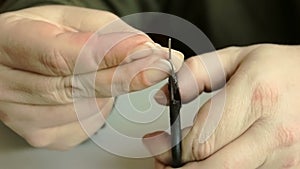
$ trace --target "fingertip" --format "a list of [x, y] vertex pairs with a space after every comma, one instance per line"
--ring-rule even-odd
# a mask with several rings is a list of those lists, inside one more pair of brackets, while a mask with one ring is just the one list
[[157, 136], [161, 134], [164, 134], [164, 131], [154, 131], [156, 132], [149, 133], [143, 136], [143, 140], [153, 137]]
[[[189, 102], [197, 97], [203, 90], [203, 85], [199, 84], [197, 78], [199, 71], [198, 73], [197, 69], [193, 69], [193, 67], [197, 68], [197, 66], [194, 66], [191, 68], [190, 64], [186, 63], [184, 63], [182, 67], [178, 73], [177, 73], [179, 89], [180, 91], [182, 102], [185, 103]], [[192, 63], [195, 64], [197, 63]]]
[[163, 131], [158, 131], [148, 134], [145, 135], [142, 140], [145, 146], [153, 156], [155, 156], [156, 159], [165, 164], [169, 164], [171, 159], [171, 152], [169, 151], [171, 148], [171, 139], [169, 134]]
[[[157, 49], [157, 47], [153, 42], [147, 41], [143, 41], [143, 43], [139, 43], [135, 45], [133, 49], [132, 48], [128, 54], [128, 57], [130, 57], [126, 59], [129, 59], [134, 60], [142, 58], [149, 55], [153, 53], [153, 50]], [[133, 43], [136, 43], [134, 40]], [[134, 39], [129, 39], [132, 40]]]
[[162, 105], [168, 105], [169, 101], [169, 99], [168, 86], [166, 85], [162, 87], [154, 96], [155, 101], [159, 104]]
[[[171, 50], [171, 61], [174, 67], [175, 71], [175, 72], [179, 71], [179, 70], [184, 62], [184, 57], [185, 57], [183, 53], [179, 51], [172, 49]], [[169, 58], [169, 48], [163, 47], [161, 47], [162, 51], [164, 51], [164, 54], [165, 52], [168, 60]]]

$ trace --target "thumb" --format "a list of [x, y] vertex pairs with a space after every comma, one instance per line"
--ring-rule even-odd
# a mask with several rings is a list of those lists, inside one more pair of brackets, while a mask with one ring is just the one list
[[[232, 77], [226, 86], [201, 107], [194, 121], [194, 123], [186, 135], [183, 134], [182, 145], [182, 159], [183, 163], [194, 161], [199, 161], [204, 160], [236, 140], [251, 128], [251, 127], [260, 117], [259, 112], [251, 112], [254, 110], [250, 108], [252, 101], [252, 94], [250, 83], [246, 76], [239, 76], [242, 72], [237, 71], [235, 76]], [[158, 160], [165, 164], [170, 164], [170, 160], [171, 158], [169, 149], [168, 151], [158, 155], [158, 152], [153, 153], [153, 148], [155, 146], [162, 144], [157, 141], [155, 143], [150, 141], [146, 142], [148, 148], [152, 148], [151, 153], [155, 155]], [[167, 139], [161, 139], [162, 141], [167, 142]]]
[[[254, 120], [249, 120], [248, 119], [249, 123], [241, 123], [248, 120], [243, 120], [245, 113], [243, 113], [236, 111], [229, 112], [230, 108], [225, 108], [224, 112], [222, 112], [222, 105], [212, 105], [213, 99], [217, 99], [221, 100], [223, 94], [218, 94], [201, 107], [195, 119], [194, 124], [189, 130], [185, 129], [188, 134], [183, 134], [182, 145], [182, 162], [187, 163], [193, 161], [198, 161], [203, 160], [213, 154], [224, 146], [229, 143], [240, 135], [247, 130]], [[149, 150], [152, 155], [154, 155], [157, 160], [166, 165], [172, 164], [172, 156], [170, 148], [171, 140], [169, 135], [165, 133], [158, 135], [157, 131], [156, 133], [145, 135], [144, 143]], [[222, 114], [224, 115], [218, 116], [222, 119], [209, 118], [209, 115]], [[213, 124], [217, 124], [217, 126], [213, 127]]]
[[[214, 57], [211, 53], [195, 57], [191, 60], [186, 62], [185, 69], [181, 69], [178, 74], [181, 93], [186, 102], [198, 96], [198, 92], [215, 90], [221, 87], [226, 83], [222, 81], [230, 79], [225, 87], [221, 90], [202, 106], [195, 118], [194, 123], [187, 135], [182, 140], [182, 159], [183, 163], [194, 161], [204, 160], [238, 138], [252, 126], [260, 117], [257, 113], [250, 109], [253, 94], [251, 88], [249, 80], [244, 74], [242, 69], [238, 69], [244, 59], [252, 49], [254, 47], [248, 47], [244, 48], [227, 48], [216, 52], [218, 55], [218, 63], [222, 65], [222, 69], [219, 69], [213, 66], [214, 60], [207, 57], [211, 56]], [[154, 154], [158, 160], [165, 164], [170, 164], [170, 151], [168, 151], [158, 155]], [[154, 144], [148, 141], [146, 146], [150, 149], [158, 143]], [[195, 85], [197, 91], [191, 86], [191, 82], [194, 78], [196, 82]], [[221, 71], [226, 78], [222, 79], [224, 77], [217, 74]]]
[[[248, 81], [244, 79], [238, 79], [243, 81], [240, 85], [246, 87], [237, 88], [234, 84], [238, 82], [236, 79], [229, 83], [235, 87], [226, 86], [226, 101], [224, 110], [221, 105], [222, 104], [214, 104], [213, 100], [217, 99], [219, 103], [224, 91], [222, 91], [215, 96], [202, 107], [195, 119], [194, 124], [182, 141], [182, 160], [185, 169], [206, 168], [220, 169], [231, 168], [241, 168], [249, 169], [258, 168], [264, 164], [268, 157], [268, 154], [277, 143], [269, 139], [276, 136], [275, 132], [271, 132], [269, 124], [265, 124], [264, 118], [261, 111], [254, 107], [249, 108], [249, 104], [252, 107], [251, 102], [256, 99], [255, 93], [246, 90]], [[146, 146], [155, 157], [161, 168], [171, 168], [169, 167], [163, 167], [172, 163], [171, 155], [171, 151], [169, 150], [157, 155], [156, 148], [162, 145], [170, 144], [170, 140], [163, 138], [157, 139], [144, 141]], [[215, 114], [220, 114], [218, 111], [222, 112], [221, 120], [208, 117]], [[147, 135], [148, 136], [153, 137], [152, 133]], [[212, 125], [217, 123], [217, 126]]]

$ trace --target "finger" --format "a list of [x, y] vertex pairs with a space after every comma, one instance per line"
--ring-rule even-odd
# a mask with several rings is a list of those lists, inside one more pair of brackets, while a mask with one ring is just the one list
[[46, 105], [50, 105], [67, 104], [73, 102], [72, 95], [72, 85], [67, 82], [64, 77], [49, 77], [34, 73], [27, 72], [9, 68], [6, 69], [0, 72], [0, 78], [2, 79], [0, 82], [0, 88], [2, 92], [1, 95], [1, 101], [6, 102], [10, 102], [24, 104], [37, 105], [35, 104], [42, 105], [40, 104]]
[[[2, 119], [2, 121], [11, 127], [15, 126], [30, 126], [33, 128], [49, 128], [62, 125], [74, 122], [79, 120], [77, 119], [85, 119], [100, 112], [97, 111], [77, 111], [73, 105], [78, 103], [70, 103], [72, 104], [50, 106], [44, 105], [36, 105], [22, 104], [6, 102], [0, 102], [0, 111], [4, 115], [5, 113], [5, 119]], [[111, 98], [105, 99], [99, 98], [101, 99], [96, 99], [97, 103], [98, 109], [101, 110], [108, 104], [112, 105], [113, 99]], [[81, 99], [81, 104], [88, 105], [94, 101], [94, 99]], [[85, 110], [91, 110], [90, 108]], [[104, 115], [105, 117], [108, 115]]]
[[[141, 32], [134, 29], [119, 19], [113, 21], [100, 29], [97, 33], [76, 31], [65, 28], [64, 25], [58, 25], [42, 18], [38, 18], [34, 20], [13, 15], [14, 16], [9, 15], [2, 20], [3, 24], [7, 26], [3, 27], [3, 32], [8, 32], [5, 34], [1, 34], [0, 38], [2, 43], [3, 48], [1, 60], [1, 63], [14, 68], [26, 70], [49, 75], [69, 75], [73, 73], [76, 62], [79, 56], [81, 56], [79, 60], [81, 67], [87, 67], [88, 69], [80, 69], [75, 72], [78, 73], [82, 73], [118, 65], [126, 58], [139, 50], [148, 49], [157, 46], [153, 44], [149, 46], [152, 42], [148, 36]], [[13, 22], [8, 22], [7, 19], [15, 18]], [[145, 57], [148, 55], [142, 55], [141, 57]], [[26, 42], [30, 40], [30, 44]], [[33, 27], [36, 29], [31, 29]]]
[[73, 6], [51, 5], [46, 5], [48, 6], [43, 6], [24, 9], [25, 10], [19, 11], [24, 15], [29, 17], [31, 16], [32, 18], [32, 14], [40, 19], [47, 18], [47, 20], [76, 30], [78, 31], [85, 32], [95, 32], [101, 27], [114, 20], [119, 19], [117, 18], [119, 17], [112, 13], [107, 11], [91, 9]]
[[[12, 69], [8, 67], [1, 66], [2, 71], [0, 72], [0, 76], [2, 80], [0, 83], [0, 88], [2, 92], [2, 101], [22, 103], [25, 104], [38, 104], [53, 105], [71, 103], [73, 102], [73, 97], [95, 97], [93, 94], [96, 89], [96, 97], [109, 97], [113, 95], [115, 96], [121, 94], [146, 88], [167, 77], [170, 70], [170, 66], [168, 62], [160, 57], [168, 54], [164, 51], [157, 55], [157, 51], [153, 50], [153, 55], [135, 60], [135, 56], [128, 61], [129, 63], [124, 62], [121, 66], [102, 70], [97, 72], [74, 76], [75, 80], [74, 81], [72, 76], [58, 77], [51, 77], [33, 73], [21, 71], [16, 69]], [[176, 71], [180, 68], [184, 58], [182, 54], [178, 52], [173, 52], [175, 57], [171, 57], [174, 64]], [[144, 49], [141, 53], [145, 52]]]
[[195, 162], [182, 168], [190, 169], [193, 168], [207, 168], [216, 169], [239, 168], [250, 169], [259, 168], [263, 168], [268, 156], [268, 153], [271, 152], [274, 147], [274, 143], [271, 142], [273, 136], [268, 130], [268, 128], [264, 128], [261, 126], [265, 126], [263, 121], [260, 121], [251, 126], [245, 133], [235, 140], [230, 143], [214, 154], [208, 158], [204, 160], [199, 162]]
[[[172, 162], [172, 158], [171, 160], [172, 155], [170, 149], [175, 145], [171, 145], [171, 135], [163, 131], [158, 131], [153, 133], [148, 134], [143, 137], [143, 142], [146, 147], [153, 156], [155, 156], [156, 162], [158, 166], [163, 166], [167, 164], [171, 164]], [[190, 130], [190, 127], [186, 127], [188, 128], [183, 129], [182, 134], [183, 137], [187, 135], [187, 134]]]
[[167, 151], [171, 149], [171, 138], [169, 134], [165, 132], [161, 131], [156, 131], [158, 132], [151, 133], [144, 136], [142, 141], [146, 147], [153, 156], [156, 156], [155, 160], [160, 163], [162, 162], [166, 164], [171, 164], [172, 161], [171, 156], [172, 156], [171, 151]]
[[[63, 6], [55, 6], [38, 7], [26, 9], [20, 12], [24, 15], [30, 17], [34, 14], [39, 17], [38, 20], [57, 25], [65, 30], [64, 33], [60, 33], [59, 36], [63, 42], [67, 41], [77, 44], [82, 48], [82, 41], [85, 42], [87, 38], [91, 38], [92, 33], [96, 34], [101, 38], [95, 38], [91, 41], [95, 44], [85, 44], [88, 46], [93, 46], [94, 50], [103, 47], [106, 49], [101, 49], [102, 52], [107, 52], [108, 56], [104, 58], [104, 63], [98, 67], [102, 68], [106, 66], [105, 64], [115, 64], [110, 67], [120, 64], [123, 59], [130, 53], [134, 53], [141, 49], [154, 48], [154, 43], [141, 44], [148, 42], [152, 42], [152, 40], [144, 33], [132, 27], [123, 21], [117, 16], [110, 12], [77, 7]], [[74, 48], [73, 51], [76, 51], [70, 55], [79, 54], [78, 48]], [[59, 43], [58, 47], [62, 46], [64, 48], [69, 47]], [[80, 51], [84, 53], [84, 51], [90, 52], [90, 48]], [[128, 37], [132, 37], [132, 41], [128, 40]], [[102, 53], [97, 50], [97, 54]], [[117, 49], [110, 51], [111, 48]], [[113, 62], [109, 60], [113, 58]], [[77, 34], [81, 32], [84, 34]], [[95, 58], [91, 59], [95, 61]], [[39, 11], [43, 10], [43, 12]], [[99, 58], [103, 59], [99, 56]]]
[[[117, 67], [112, 68], [98, 71], [97, 73], [93, 73], [75, 76], [73, 80], [73, 94], [75, 97], [80, 96], [91, 97], [95, 89], [96, 92], [96, 97], [104, 97], [117, 96], [122, 94], [139, 90], [144, 89], [157, 83], [168, 77], [169, 73], [171, 70], [170, 63], [165, 59], [163, 59], [159, 56], [163, 55], [167, 58], [167, 54], [164, 50], [164, 52], [158, 55], [155, 54], [152, 56], [141, 58], [130, 63], [125, 63]], [[178, 71], [182, 64], [184, 58], [182, 54], [178, 52], [173, 52], [174, 54], [172, 58], [172, 61], [174, 65], [175, 71]]]
[[[227, 86], [214, 96], [206, 103], [202, 107], [195, 118], [194, 124], [191, 130], [182, 141], [182, 158], [183, 162], [202, 160], [210, 156], [232, 141], [239, 137], [241, 135], [256, 121], [261, 117], [261, 109], [255, 106], [256, 95], [250, 90], [253, 86], [248, 86], [251, 84], [245, 75], [237, 73], [229, 82]], [[261, 90], [256, 91], [262, 95], [266, 94]], [[249, 106], [254, 106], [250, 110]], [[160, 159], [160, 155], [156, 158]], [[161, 161], [165, 163], [169, 161]], [[167, 159], [166, 157], [161, 159]]]
[[[97, 43], [91, 44], [96, 50], [100, 47], [104, 47], [103, 51], [107, 50], [107, 56], [104, 57], [104, 61], [100, 63], [99, 68], [105, 67], [103, 68], [111, 67], [115, 66], [121, 63], [124, 58], [132, 54], [137, 54], [138, 51], [142, 50], [146, 50], [150, 48], [151, 53], [151, 48], [155, 48], [155, 46], [150, 38], [144, 33], [132, 27], [126, 23], [116, 15], [110, 12], [100, 10], [96, 10], [78, 7], [62, 6], [47, 6], [46, 8], [42, 7], [38, 7], [30, 9], [30, 13], [35, 13], [35, 14], [68, 28], [74, 28], [76, 32], [95, 32], [102, 38], [97, 38]], [[42, 10], [46, 9], [47, 12], [40, 13], [41, 8]], [[132, 37], [132, 40], [128, 40], [128, 37]], [[139, 57], [144, 57], [148, 55], [139, 56]], [[53, 14], [49, 17], [49, 13]], [[56, 11], [53, 13], [53, 8]], [[113, 50], [109, 51], [111, 47]], [[84, 50], [80, 52], [83, 52], [87, 50]], [[113, 45], [108, 45], [110, 43]], [[98, 40], [101, 39], [101, 42]], [[24, 10], [25, 12], [28, 10]], [[127, 58], [127, 60], [131, 58]]]
[[[182, 102], [185, 103], [191, 101], [204, 91], [214, 91], [224, 86], [227, 80], [229, 80], [235, 72], [239, 66], [241, 62], [247, 55], [250, 50], [257, 46], [252, 46], [243, 48], [237, 47], [231, 47], [205, 54], [193, 57], [186, 60], [180, 71], [177, 74], [179, 86]], [[167, 103], [168, 93], [167, 87], [165, 85], [161, 90], [154, 98], [161, 104]]]
[[70, 124], [64, 126], [57, 129], [53, 128], [53, 133], [52, 137], [53, 136], [55, 135], [54, 139], [51, 144], [47, 145], [46, 148], [53, 149], [63, 150], [72, 148], [78, 145], [89, 138], [97, 132], [103, 125], [107, 116], [102, 116], [104, 115], [108, 115], [110, 111], [111, 113], [112, 107], [112, 106], [108, 104], [108, 105], [104, 106], [102, 110], [99, 113], [89, 117], [89, 118], [82, 119], [81, 118], [79, 122], [74, 122]]
[[30, 129], [18, 128], [24, 130], [20, 131], [16, 131], [19, 135], [23, 137], [29, 144], [35, 147], [38, 147], [51, 149], [64, 150], [69, 149], [81, 143], [87, 139], [101, 128], [105, 121], [105, 117], [102, 115], [108, 115], [111, 110], [112, 106], [110, 104], [106, 104], [99, 113], [93, 115], [83, 119], [63, 125], [48, 128], [34, 129]]
[[[6, 29], [8, 30], [3, 30], [7, 34], [1, 34], [0, 39], [1, 46], [3, 46], [1, 53], [1, 63], [8, 66], [19, 69], [31, 71], [48, 75], [69, 75], [73, 73], [78, 56], [89, 38], [93, 35], [93, 33], [75, 32], [69, 32], [48, 23], [40, 21], [25, 20], [14, 25], [7, 24]], [[80, 71], [98, 70], [98, 64], [100, 68], [108, 66], [113, 66], [118, 64], [132, 52], [136, 51], [137, 49], [150, 48], [143, 43], [152, 41], [147, 36], [139, 34], [135, 32], [128, 32], [122, 31], [122, 27], [120, 27], [120, 32], [102, 34], [93, 38], [82, 53], [82, 57], [79, 63], [89, 67], [94, 66], [88, 70], [77, 70], [77, 73], [84, 73]], [[36, 29], [31, 29], [33, 27]]]
[[153, 168], [158, 169], [166, 169], [167, 167], [159, 161], [157, 160], [155, 160], [155, 167]]

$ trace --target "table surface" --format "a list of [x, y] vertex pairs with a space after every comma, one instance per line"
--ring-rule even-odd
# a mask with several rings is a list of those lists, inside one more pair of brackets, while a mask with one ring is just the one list
[[[90, 140], [87, 141], [75, 148], [71, 150], [63, 152], [32, 148], [21, 138], [0, 122], [0, 168], [7, 169], [141, 169], [139, 168], [148, 169], [153, 169], [154, 167], [153, 158], [150, 157], [146, 158], [129, 158], [116, 155], [106, 151], [101, 148], [94, 142]], [[123, 122], [122, 125], [118, 126], [120, 118], [125, 116], [121, 113], [114, 109], [109, 119], [116, 129], [122, 132], [130, 131], [139, 137], [154, 130], [168, 129], [168, 113], [164, 113], [158, 114], [162, 117], [154, 119], [155, 122], [150, 122], [150, 127], [147, 125], [143, 127], [137, 127], [139, 124], [128, 122], [129, 123]], [[147, 111], [149, 110], [149, 104], [145, 104], [149, 99], [161, 85], [157, 85], [144, 91], [131, 94], [129, 94], [132, 103], [139, 105]], [[200, 105], [207, 100], [210, 96], [201, 96], [197, 101], [190, 104], [198, 109]], [[128, 104], [124, 100], [125, 97], [121, 97], [117, 99], [117, 104], [118, 109], [128, 108]], [[183, 119], [183, 125], [187, 126], [191, 125], [193, 118]], [[187, 106], [184, 111], [195, 109]], [[132, 114], [137, 113], [141, 113], [143, 110], [138, 111], [135, 107], [136, 112], [132, 112]], [[100, 131], [97, 135], [97, 137], [104, 137]], [[164, 112], [168, 110], [164, 107]]]

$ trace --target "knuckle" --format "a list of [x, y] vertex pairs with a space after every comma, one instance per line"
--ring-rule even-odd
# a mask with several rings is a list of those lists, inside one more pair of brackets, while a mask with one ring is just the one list
[[[223, 49], [216, 51], [217, 56], [218, 54], [219, 59], [223, 61], [224, 62], [226, 63], [224, 64], [237, 64], [235, 63], [239, 60], [237, 60], [240, 55], [239, 55], [242, 51], [241, 49], [243, 48], [236, 46], [229, 46], [231, 47], [227, 47]], [[230, 53], [230, 55], [227, 54]], [[224, 57], [226, 58], [223, 58]]]
[[[192, 147], [192, 155], [194, 160], [201, 160], [205, 159], [211, 155], [213, 154], [215, 147], [214, 148], [215, 142], [215, 135], [212, 135], [209, 140], [206, 141], [202, 143], [199, 140], [199, 134], [196, 134], [196, 136], [193, 140]], [[193, 130], [192, 132], [200, 133], [199, 132], [197, 128], [196, 130], [198, 131]]]
[[197, 160], [202, 160], [210, 156], [213, 152], [213, 145], [207, 141], [207, 142], [201, 144], [198, 139], [196, 139], [193, 144], [192, 149], [193, 157]]
[[270, 53], [270, 54], [274, 53], [274, 48], [280, 47], [278, 46], [280, 45], [270, 44], [262, 44], [258, 45], [255, 45], [255, 49], [254, 51], [261, 53], [267, 54]]
[[279, 99], [280, 99], [278, 87], [276, 85], [263, 82], [257, 82], [259, 83], [254, 83], [254, 86], [252, 90], [251, 103], [252, 112], [257, 114], [258, 117], [263, 117], [268, 116], [275, 113], [278, 108]]
[[293, 155], [291, 158], [290, 156], [286, 158], [283, 162], [282, 168], [285, 169], [291, 169], [295, 167], [296, 167], [298, 168], [300, 164], [300, 160], [298, 156]]
[[68, 61], [66, 59], [61, 52], [57, 49], [50, 49], [50, 52], [45, 52], [40, 58], [40, 62], [51, 72], [55, 75], [62, 75], [71, 74], [72, 72], [71, 68]]
[[[59, 77], [55, 78], [51, 78], [45, 81], [46, 82], [42, 85], [47, 87], [40, 91], [40, 95], [45, 99], [44, 103], [51, 104], [55, 103], [62, 104], [70, 103], [73, 101], [72, 92], [71, 77]], [[40, 83], [39, 86], [41, 85]]]
[[[142, 71], [143, 72], [138, 73], [132, 80], [130, 83], [130, 90], [134, 91], [139, 90], [150, 86], [153, 84], [149, 81], [149, 77], [147, 75], [146, 71]], [[128, 88], [128, 86], [125, 86], [129, 83], [123, 82], [123, 88], [126, 87]], [[148, 70], [147, 71], [151, 71], [149, 70]]]
[[66, 83], [70, 83], [72, 85], [66, 85], [70, 90], [70, 87], [72, 91], [68, 91], [72, 93], [70, 94], [75, 96], [72, 97], [77, 97], [88, 96], [88, 91], [90, 90], [90, 86], [88, 86], [88, 80], [85, 79], [85, 75], [74, 75], [73, 79], [75, 80], [71, 81], [70, 77], [65, 78]]
[[20, 17], [14, 12], [7, 12], [0, 15], [0, 21], [1, 23], [5, 22], [7, 24], [20, 20]]
[[68, 103], [72, 102], [73, 97], [73, 93], [71, 92], [73, 92], [72, 79], [70, 76], [65, 77], [61, 78], [60, 83], [58, 85], [61, 89], [62, 87], [63, 92], [57, 92], [61, 94], [61, 100]]
[[106, 11], [102, 11], [104, 14], [106, 19], [110, 21], [116, 19], [120, 18], [119, 17], [113, 13], [111, 12]]
[[201, 65], [198, 64], [200, 64], [199, 61], [198, 57], [192, 57], [188, 59], [184, 62], [187, 64], [187, 65], [192, 71], [193, 72], [198, 70]]
[[44, 148], [54, 150], [64, 151], [69, 150], [70, 150], [82, 142], [72, 140], [72, 138], [60, 139], [63, 137], [62, 136], [57, 127], [52, 128], [44, 129], [34, 131], [29, 133], [24, 136], [24, 138], [27, 142], [27, 143], [33, 147], [38, 148]]
[[[206, 90], [208, 91], [212, 90], [210, 88], [210, 81], [209, 74], [206, 69], [204, 61], [199, 57], [192, 57], [185, 61], [186, 65], [186, 66], [183, 67], [184, 71], [185, 71], [189, 74], [186, 76], [190, 76], [193, 83], [199, 84], [198, 85], [198, 87], [200, 91]], [[195, 74], [196, 73], [198, 74]], [[200, 75], [202, 76], [199, 76]], [[199, 78], [200, 77], [202, 78]]]
[[300, 128], [298, 127], [293, 127], [281, 125], [277, 128], [276, 133], [277, 146], [280, 147], [290, 147], [300, 142]]

